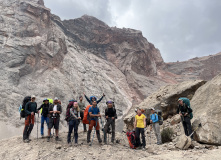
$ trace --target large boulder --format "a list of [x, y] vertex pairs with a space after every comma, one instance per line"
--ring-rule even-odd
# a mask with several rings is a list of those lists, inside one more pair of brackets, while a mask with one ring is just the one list
[[205, 84], [205, 81], [199, 80], [195, 80], [191, 81], [188, 81], [173, 85], [168, 85], [164, 87], [161, 87], [158, 91], [154, 93], [150, 96], [146, 98], [143, 102], [138, 105], [131, 108], [128, 114], [124, 119], [125, 125], [126, 123], [126, 128], [131, 129], [133, 128], [133, 119], [135, 115], [134, 109], [138, 107], [146, 110], [147, 118], [149, 118], [150, 113], [149, 109], [153, 107], [153, 108], [162, 110], [162, 115], [165, 120], [169, 117], [167, 116], [172, 116], [176, 114], [178, 102], [177, 101], [179, 97], [187, 97], [190, 99], [192, 98], [198, 88], [204, 84]]
[[221, 74], [220, 74], [204, 85], [197, 90], [192, 100], [191, 101], [191, 105], [193, 109], [194, 120], [193, 124], [193, 128], [197, 127], [200, 122], [203, 125], [196, 132], [195, 136], [193, 137], [199, 142], [209, 144], [221, 145], [221, 126], [220, 128], [221, 120]]

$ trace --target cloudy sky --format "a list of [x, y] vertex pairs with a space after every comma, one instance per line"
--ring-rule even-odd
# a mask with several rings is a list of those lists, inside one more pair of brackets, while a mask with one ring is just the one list
[[204, 56], [221, 52], [221, 0], [45, 0], [45, 6], [51, 9], [51, 12], [61, 17], [61, 19], [72, 19], [80, 17], [85, 14], [93, 16], [103, 21], [110, 26], [116, 26], [120, 28], [131, 28], [141, 30], [148, 41], [154, 44], [156, 48], [160, 49], [162, 56], [166, 62], [177, 61], [177, 60], [181, 61], [196, 57]]

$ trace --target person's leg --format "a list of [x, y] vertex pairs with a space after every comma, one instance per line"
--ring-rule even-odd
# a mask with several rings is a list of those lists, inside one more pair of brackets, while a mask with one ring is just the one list
[[136, 144], [138, 147], [141, 146], [140, 137], [140, 128], [136, 128], [135, 130], [136, 138]]
[[53, 126], [53, 120], [54, 119], [50, 118], [48, 120], [48, 141], [47, 139], [48, 143], [50, 141], [51, 133], [51, 129]]
[[104, 127], [104, 143], [107, 143], [107, 131], [110, 124], [110, 121], [108, 119]]
[[146, 144], [145, 136], [144, 132], [144, 128], [139, 129], [141, 130], [142, 144], [143, 148], [145, 148]]
[[94, 125], [94, 121], [92, 119], [89, 124], [89, 127], [87, 135], [87, 143], [89, 143], [90, 142], [91, 132]]
[[161, 138], [160, 127], [159, 123], [155, 123], [155, 127], [157, 136], [157, 144], [161, 144], [162, 143]]
[[111, 125], [112, 129], [111, 127], [112, 131], [112, 137], [111, 142], [114, 143], [115, 139], [115, 120], [112, 120]]
[[30, 118], [30, 122], [27, 134], [27, 139], [30, 140], [29, 137], [34, 126], [34, 122], [35, 116], [31, 115]]
[[182, 124], [183, 124], [183, 126], [185, 135], [188, 136], [187, 124], [186, 123], [185, 118]]
[[99, 121], [97, 120], [96, 128], [96, 132], [97, 138], [100, 144], [102, 141], [100, 137], [100, 130]]
[[75, 120], [74, 123], [74, 130], [75, 144], [79, 143], [78, 142], [78, 120]]
[[58, 136], [59, 132], [59, 123], [60, 119], [58, 118], [56, 118], [55, 123], [55, 127], [54, 125], [56, 136], [56, 140], [59, 140]]
[[45, 118], [42, 114], [41, 119], [41, 134], [43, 137], [44, 133], [44, 124]]
[[[189, 136], [192, 132], [192, 130], [191, 121], [189, 117], [186, 117], [185, 120], [188, 134], [187, 136]], [[190, 137], [193, 138], [193, 136]]]
[[73, 121], [69, 121], [69, 129], [67, 138], [67, 142], [70, 143], [71, 141], [71, 136], [73, 129]]
[[26, 140], [27, 138], [28, 131], [30, 120], [30, 115], [29, 115], [25, 117], [25, 125], [23, 133], [23, 140]]

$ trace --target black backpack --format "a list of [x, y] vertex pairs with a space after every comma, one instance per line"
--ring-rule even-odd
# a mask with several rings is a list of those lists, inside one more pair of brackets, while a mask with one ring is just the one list
[[26, 116], [25, 109], [25, 105], [29, 102], [31, 101], [31, 97], [30, 96], [26, 96], [23, 100], [23, 102], [20, 109], [19, 108], [20, 114], [20, 119], [23, 118], [27, 117]]
[[155, 113], [156, 114], [158, 115], [159, 125], [162, 125], [163, 123], [162, 111], [160, 110], [156, 110]]

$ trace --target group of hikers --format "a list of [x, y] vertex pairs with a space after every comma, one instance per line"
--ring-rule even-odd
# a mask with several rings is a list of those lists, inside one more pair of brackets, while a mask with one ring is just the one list
[[[84, 96], [89, 104], [87, 108], [83, 102], [83, 96], [80, 96], [78, 102], [75, 100], [70, 100], [68, 105], [66, 109], [66, 116], [65, 120], [67, 121], [68, 127], [67, 144], [72, 145], [71, 135], [74, 129], [74, 142], [77, 146], [78, 142], [78, 127], [81, 120], [83, 123], [83, 131], [87, 133], [87, 143], [92, 143], [91, 139], [91, 135], [93, 127], [95, 128], [94, 135], [96, 131], [97, 138], [99, 143], [103, 143], [100, 134], [100, 128], [99, 119], [103, 127], [103, 124], [99, 107], [98, 108], [98, 103], [102, 101], [104, 95], [98, 100], [94, 95], [89, 98], [84, 94]], [[54, 128], [55, 130], [55, 140], [58, 141], [61, 139], [58, 137], [59, 131], [60, 117], [62, 110], [61, 102], [56, 96], [51, 103], [52, 99], [44, 99], [43, 102], [39, 108], [37, 108], [36, 98], [33, 94], [30, 98], [30, 101], [24, 100], [22, 105], [24, 114], [25, 121], [25, 125], [23, 133], [23, 142], [28, 143], [31, 141], [29, 137], [34, 126], [35, 117], [35, 113], [41, 113], [41, 136], [44, 136], [44, 122], [46, 122], [48, 127], [47, 138], [48, 143], [52, 137], [51, 129]], [[147, 126], [147, 118], [143, 109], [138, 108], [135, 110], [136, 114], [134, 124], [135, 140], [136, 144], [136, 148], [141, 148], [145, 149], [146, 145], [145, 134], [145, 129]], [[106, 122], [104, 127], [102, 130], [104, 134], [104, 144], [107, 144], [107, 132], [112, 134], [111, 142], [115, 143], [115, 121], [117, 117], [114, 101], [106, 101], [107, 107], [105, 110], [105, 118]], [[188, 136], [192, 133], [191, 122], [192, 115], [192, 111], [189, 100], [186, 98], [178, 98], [178, 104], [177, 114], [180, 114], [182, 122], [186, 136]], [[160, 125], [163, 123], [162, 114], [158, 114], [158, 111], [151, 107], [150, 122], [150, 130], [153, 129], [157, 140], [157, 146], [162, 144], [160, 129]], [[89, 126], [87, 131], [86, 124], [90, 125]], [[141, 144], [140, 136], [141, 135], [142, 142]], [[129, 136], [128, 132], [126, 136]], [[111, 133], [110, 130], [110, 125], [111, 127]], [[129, 142], [130, 146], [132, 144]]]
[[[99, 117], [103, 126], [103, 124], [99, 107], [96, 105], [106, 96], [104, 95], [98, 100], [94, 95], [89, 98], [84, 94], [84, 98], [85, 97], [89, 104], [86, 108], [83, 102], [83, 96], [79, 96], [79, 103], [75, 100], [70, 100], [66, 110], [66, 116], [65, 120], [67, 121], [68, 127], [67, 143], [72, 146], [71, 135], [74, 129], [74, 142], [77, 146], [78, 142], [78, 127], [82, 119], [83, 124], [83, 128], [84, 132], [87, 132], [87, 143], [91, 143], [91, 134], [93, 127], [95, 128], [98, 141], [102, 143], [100, 134], [100, 130]], [[23, 139], [24, 143], [28, 143], [31, 141], [29, 137], [33, 128], [35, 119], [35, 113], [41, 113], [41, 136], [44, 137], [44, 124], [46, 121], [48, 128], [47, 139], [48, 143], [52, 137], [51, 129], [54, 128], [55, 130], [55, 140], [58, 141], [61, 139], [58, 137], [60, 120], [60, 115], [62, 111], [61, 103], [57, 97], [54, 98], [53, 102], [48, 102], [52, 99], [47, 99], [47, 98], [43, 100], [43, 104], [38, 108], [37, 107], [36, 98], [33, 94], [30, 98], [30, 100], [24, 99], [22, 107], [23, 107], [24, 116], [25, 120], [25, 125], [23, 133]], [[115, 140], [115, 120], [117, 117], [115, 106], [113, 101], [106, 101], [107, 107], [105, 110], [105, 115], [106, 123], [103, 129], [104, 135], [104, 143], [107, 144], [107, 135], [110, 131], [110, 125], [111, 127], [111, 132], [112, 136], [111, 141], [113, 144]], [[90, 124], [87, 131], [86, 124]]]

